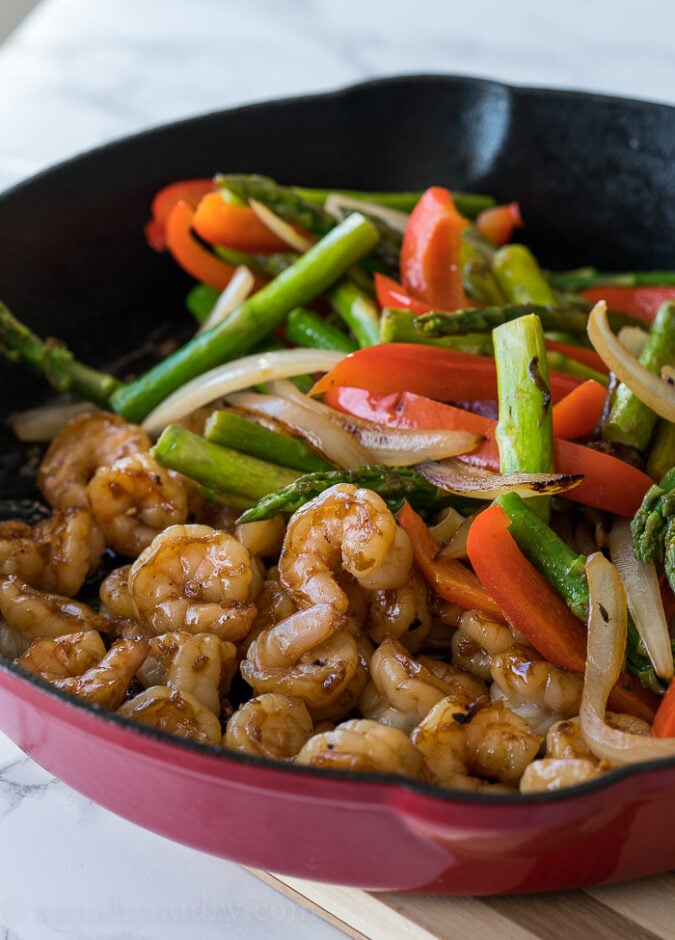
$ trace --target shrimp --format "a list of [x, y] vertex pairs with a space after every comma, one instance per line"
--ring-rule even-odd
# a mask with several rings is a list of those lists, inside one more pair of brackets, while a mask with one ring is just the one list
[[125, 620], [138, 620], [138, 613], [129, 588], [129, 575], [131, 568], [131, 563], [114, 569], [104, 578], [99, 587], [99, 596], [101, 603], [101, 611], [104, 615]]
[[109, 627], [109, 622], [89, 606], [58, 594], [39, 591], [31, 587], [14, 575], [10, 575], [0, 581], [0, 614], [5, 620], [8, 626], [29, 641], [42, 637], [56, 637], [85, 630], [93, 630], [106, 633]]
[[411, 733], [411, 741], [424, 758], [425, 779], [435, 785], [447, 785], [451, 779], [460, 774], [466, 775], [466, 724], [468, 712], [465, 703], [448, 696], [437, 702]]
[[581, 731], [579, 717], [574, 717], [560, 720], [551, 725], [546, 734], [546, 744], [545, 757], [556, 759], [582, 758], [595, 761], [595, 757], [587, 746]]
[[387, 637], [397, 639], [412, 652], [419, 650], [431, 628], [431, 616], [428, 605], [426, 585], [419, 574], [413, 568], [408, 583], [397, 588], [376, 590], [372, 593], [368, 634], [375, 643], [379, 643]]
[[289, 520], [279, 562], [279, 568], [282, 582], [298, 605], [303, 608], [330, 603], [342, 614], [348, 610], [348, 598], [337, 582], [336, 575], [341, 567], [354, 577], [361, 586], [371, 590], [396, 588], [408, 582], [412, 562], [412, 548], [407, 534], [399, 526], [381, 497], [372, 491], [347, 484], [336, 484], [303, 506]]
[[186, 523], [188, 515], [188, 500], [186, 488], [177, 474], [160, 466], [148, 452], [137, 452], [115, 461], [112, 465], [98, 467], [87, 486], [86, 492], [93, 516], [103, 533], [107, 546], [121, 555], [134, 558], [149, 545], [157, 534], [170, 525]]
[[52, 508], [61, 508], [71, 506], [88, 507], [87, 484], [99, 467], [109, 465], [121, 458], [138, 451], [148, 451], [151, 446], [150, 438], [140, 427], [126, 423], [120, 416], [105, 412], [81, 414], [70, 420], [51, 442], [39, 469], [37, 481], [39, 489]]
[[64, 677], [50, 680], [55, 687], [85, 699], [90, 702], [112, 710], [117, 709], [123, 701], [132, 680], [148, 654], [148, 642], [142, 639], [116, 641], [99, 662], [80, 675]]
[[555, 721], [578, 715], [583, 687], [583, 677], [555, 666], [544, 660], [537, 659], [533, 651], [515, 646], [493, 658], [490, 669], [493, 680], [491, 697], [508, 705], [510, 709], [526, 719], [538, 733], [544, 734]]
[[598, 762], [584, 758], [550, 758], [546, 757], [532, 762], [526, 767], [520, 780], [520, 792], [525, 793], [532, 793], [548, 791], [554, 791], [567, 787], [577, 785], [596, 778], [604, 771]]
[[466, 610], [460, 616], [457, 624], [458, 630], [454, 633], [451, 644], [454, 662], [487, 682], [491, 677], [490, 666], [493, 656], [506, 651], [515, 644], [515, 637], [509, 628], [492, 620], [484, 614], [475, 610]]
[[102, 537], [89, 512], [85, 509], [72, 507], [56, 510], [52, 516], [41, 520], [32, 526], [16, 521], [0, 522], [0, 575], [16, 575], [36, 589], [72, 596], [79, 591], [87, 577], [93, 574], [99, 564], [104, 545]]
[[512, 786], [517, 785], [526, 767], [536, 756], [543, 741], [542, 737], [536, 734], [526, 720], [522, 718], [502, 703], [493, 703], [474, 713], [470, 721], [466, 724], [467, 766], [470, 773]]
[[247, 550], [230, 535], [202, 525], [171, 525], [158, 535], [133, 563], [129, 575], [129, 589], [141, 622], [160, 634], [180, 629], [193, 633], [214, 633], [222, 639], [236, 641], [246, 637], [257, 613], [252, 595], [260, 577]]
[[209, 709], [189, 693], [161, 685], [157, 685], [146, 689], [117, 708], [117, 714], [155, 729], [203, 743], [217, 745], [221, 743], [222, 733], [220, 721]]
[[185, 632], [171, 632], [152, 639], [150, 646], [151, 656], [167, 671], [163, 684], [189, 694], [219, 717], [221, 708], [221, 691], [229, 690], [229, 684], [236, 668], [236, 647], [231, 642], [222, 640], [213, 634], [193, 634]]
[[286, 527], [283, 515], [277, 515], [269, 519], [237, 525], [234, 532], [235, 537], [248, 549], [251, 555], [265, 557], [278, 556], [282, 546]]
[[286, 619], [262, 632], [251, 642], [247, 654], [240, 667], [243, 678], [257, 693], [276, 692], [292, 695], [305, 701], [310, 709], [331, 706], [347, 688], [359, 667], [359, 653], [355, 639], [348, 631], [346, 617], [337, 613], [331, 605], [323, 604], [296, 612]]
[[16, 663], [31, 672], [49, 681], [75, 676], [80, 676], [102, 660], [106, 652], [104, 644], [100, 634], [93, 629], [69, 634], [54, 638], [42, 637], [33, 641], [25, 653], [16, 659]]
[[395, 773], [414, 779], [421, 779], [423, 760], [421, 753], [415, 748], [406, 734], [398, 729], [367, 719], [351, 719], [340, 724], [334, 729], [312, 736], [298, 753], [296, 763], [320, 768], [383, 773]]
[[243, 753], [281, 760], [288, 760], [295, 757], [313, 733], [313, 723], [305, 702], [297, 697], [276, 693], [266, 693], [251, 699], [245, 703], [229, 718], [222, 743], [225, 748]]

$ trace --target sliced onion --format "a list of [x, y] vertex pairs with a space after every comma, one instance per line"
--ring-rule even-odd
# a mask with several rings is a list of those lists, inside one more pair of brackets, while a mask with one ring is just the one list
[[670, 638], [655, 566], [653, 562], [646, 566], [634, 556], [630, 526], [630, 520], [616, 517], [608, 536], [608, 544], [611, 558], [618, 571], [626, 593], [628, 606], [638, 632], [645, 645], [648, 654], [657, 675], [665, 679], [670, 679], [673, 675], [673, 657]]
[[448, 507], [441, 512], [437, 522], [432, 526], [429, 527], [431, 533], [438, 542], [446, 543], [451, 539], [466, 520], [462, 514], [452, 507]]
[[627, 633], [627, 613], [625, 593], [617, 568], [598, 551], [589, 557], [586, 567], [589, 590], [589, 611], [586, 667], [580, 712], [580, 727], [587, 745], [596, 757], [618, 765], [637, 763], [662, 758], [675, 757], [675, 739], [658, 738], [622, 731], [608, 725], [605, 719], [607, 701], [624, 665]]
[[209, 315], [199, 327], [198, 334], [204, 332], [223, 320], [234, 310], [243, 303], [253, 288], [255, 281], [255, 277], [252, 271], [245, 265], [239, 265], [235, 270], [230, 282], [220, 295]]
[[300, 435], [329, 460], [344, 469], [365, 465], [371, 462], [368, 453], [362, 445], [342, 429], [334, 424], [328, 416], [320, 414], [294, 401], [276, 396], [246, 392], [240, 392], [226, 396], [228, 404], [257, 414], [273, 418], [290, 430]]
[[439, 558], [465, 559], [468, 557], [467, 548], [467, 541], [470, 528], [476, 514], [475, 513], [463, 519], [460, 525], [452, 536], [446, 543], [436, 557]]
[[87, 401], [67, 402], [59, 401], [49, 403], [45, 405], [15, 413], [8, 418], [8, 424], [18, 440], [31, 443], [49, 443], [63, 427], [74, 417], [80, 414], [94, 412], [99, 410], [97, 406]]
[[174, 423], [199, 408], [229, 393], [277, 378], [286, 377], [312, 372], [328, 372], [343, 357], [343, 353], [335, 351], [299, 348], [272, 351], [245, 357], [221, 365], [195, 378], [172, 394], [147, 416], [142, 426], [150, 434], [159, 434], [169, 423]]
[[393, 229], [401, 233], [405, 231], [409, 218], [409, 214], [368, 200], [364, 200], [338, 193], [330, 193], [324, 201], [324, 210], [335, 218], [339, 220], [352, 211], [357, 211], [367, 216], [379, 219], [386, 223]]
[[292, 226], [262, 203], [254, 199], [250, 199], [248, 203], [258, 217], [270, 230], [291, 247], [301, 253], [306, 252], [315, 243], [312, 239], [300, 233]]
[[645, 404], [654, 412], [667, 421], [675, 422], [675, 385], [672, 380], [664, 379], [645, 368], [622, 344], [612, 332], [607, 319], [607, 307], [604, 301], [599, 301], [589, 314], [587, 332], [593, 346], [610, 370]]
[[440, 462], [421, 462], [416, 468], [428, 481], [443, 490], [452, 493], [478, 499], [493, 499], [504, 493], [515, 492], [522, 497], [528, 497], [565, 492], [579, 485], [583, 479], [583, 474], [538, 473], [516, 473], [502, 474], [470, 465], [458, 460], [451, 459]]

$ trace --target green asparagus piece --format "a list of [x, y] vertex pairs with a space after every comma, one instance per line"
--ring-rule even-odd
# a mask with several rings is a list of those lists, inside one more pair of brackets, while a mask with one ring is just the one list
[[68, 348], [59, 341], [51, 338], [42, 340], [24, 324], [17, 320], [6, 306], [0, 302], [0, 353], [12, 362], [24, 364], [43, 376], [51, 386], [61, 392], [71, 392], [104, 408], [108, 406], [111, 395], [123, 384], [115, 377], [79, 362]]
[[[552, 415], [550, 387], [543, 332], [539, 318], [533, 313], [500, 325], [493, 330], [494, 347], [498, 392], [498, 419], [495, 431], [500, 457], [500, 469], [502, 473], [521, 472], [546, 472], [554, 470]], [[550, 504], [550, 497], [535, 497], [533, 508], [547, 518]]]
[[[365, 192], [367, 191], [319, 189], [293, 186], [292, 190], [307, 202], [322, 205], [330, 194], [335, 193], [351, 198], [377, 203], [404, 212], [411, 212], [422, 195], [424, 191], [404, 192]], [[457, 191], [452, 191], [453, 199], [458, 210], [464, 217], [473, 219], [482, 211], [494, 205], [495, 201], [493, 197], [487, 195]]]
[[151, 451], [152, 455], [162, 466], [175, 470], [196, 481], [212, 492], [229, 491], [256, 500], [294, 481], [298, 476], [297, 472], [214, 443], [205, 439], [182, 427], [169, 425], [162, 433]]
[[129, 420], [140, 421], [169, 394], [194, 377], [228, 360], [244, 354], [283, 321], [292, 308], [308, 303], [326, 290], [352, 265], [375, 245], [378, 239], [378, 233], [367, 220], [356, 213], [347, 218], [302, 256], [289, 268], [250, 297], [225, 320], [195, 337], [136, 381], [118, 390], [111, 398], [111, 406]]
[[221, 292], [207, 284], [203, 283], [199, 283], [192, 288], [187, 295], [185, 303], [188, 310], [197, 322], [199, 324], [203, 323], [209, 316], [219, 297]]
[[451, 504], [452, 498], [429, 482], [412, 467], [396, 468], [374, 465], [351, 469], [305, 474], [284, 488], [260, 499], [256, 506], [246, 512], [240, 517], [239, 522], [250, 522], [269, 518], [280, 513], [291, 514], [330, 487], [339, 483], [348, 483], [376, 491], [393, 511], [398, 511], [406, 500], [418, 511], [442, 508]]
[[554, 288], [574, 292], [597, 286], [603, 287], [608, 286], [668, 286], [675, 285], [675, 271], [669, 270], [614, 273], [603, 272], [593, 267], [586, 267], [564, 272], [547, 272], [548, 280]]
[[232, 411], [215, 410], [207, 420], [204, 433], [205, 438], [213, 443], [296, 470], [302, 473], [333, 470], [334, 466], [319, 454], [302, 439], [283, 433], [273, 431]]
[[[603, 439], [634, 447], [642, 453], [646, 450], [659, 417], [625, 385], [621, 382], [616, 389], [610, 411], [602, 431]], [[650, 327], [648, 335], [639, 357], [639, 362], [652, 373], [660, 374], [662, 366], [675, 364], [675, 301], [670, 301], [661, 305]]]
[[214, 251], [221, 259], [234, 266], [245, 265], [255, 272], [275, 277], [292, 265], [298, 259], [298, 253], [293, 251], [262, 254], [252, 254], [224, 246], [214, 246]]
[[588, 320], [588, 314], [576, 308], [527, 304], [489, 306], [482, 308], [470, 308], [449, 313], [441, 312], [431, 312], [410, 317], [410, 311], [388, 311], [384, 315], [395, 319], [399, 318], [414, 321], [415, 329], [425, 336], [434, 338], [472, 331], [488, 331], [504, 323], [528, 314], [537, 314], [546, 333], [562, 330], [585, 336]]
[[394, 310], [384, 309], [380, 323], [380, 342], [385, 343], [397, 342], [402, 343], [413, 343], [436, 346], [443, 348], [489, 356], [493, 354], [493, 345], [491, 333], [487, 332], [468, 332], [435, 337], [420, 328], [417, 321], [423, 318], [407, 310]]
[[379, 343], [380, 320], [379, 309], [375, 301], [364, 292], [359, 286], [348, 279], [343, 279], [330, 291], [328, 298], [333, 308], [350, 330], [361, 348]]
[[492, 270], [492, 265], [495, 252], [495, 248], [478, 234], [474, 227], [468, 227], [462, 234], [460, 246], [460, 251], [463, 285], [467, 295], [484, 305], [504, 305], [507, 299]]
[[571, 357], [554, 350], [547, 350], [546, 355], [546, 359], [549, 370], [566, 373], [575, 377], [583, 381], [592, 379], [602, 385], [609, 386], [609, 380], [607, 375]]
[[671, 586], [675, 591], [675, 465], [664, 476], [659, 483], [652, 486], [646, 494], [631, 524], [631, 531], [633, 538], [633, 549], [636, 557], [647, 564], [653, 560], [663, 562], [665, 573]]
[[[563, 597], [571, 611], [583, 621], [587, 622], [589, 602], [588, 584], [585, 571], [586, 557], [575, 553], [530, 507], [531, 500], [524, 501], [516, 492], [498, 496], [496, 501], [505, 511], [511, 522], [509, 531], [527, 558], [549, 581]], [[638, 676], [645, 687], [661, 695], [664, 689], [652, 666], [643, 643], [630, 616], [628, 620], [627, 658], [629, 669]]]
[[286, 321], [285, 332], [286, 340], [298, 346], [322, 349], [338, 350], [347, 353], [353, 352], [358, 348], [356, 342], [350, 337], [316, 313], [303, 307], [297, 307], [289, 313]]
[[509, 302], [519, 304], [530, 303], [553, 306], [557, 304], [556, 297], [531, 251], [526, 246], [514, 243], [503, 246], [494, 255], [492, 265], [494, 275]]
[[662, 418], [656, 427], [647, 460], [646, 469], [649, 476], [656, 480], [660, 480], [675, 463], [675, 424]]

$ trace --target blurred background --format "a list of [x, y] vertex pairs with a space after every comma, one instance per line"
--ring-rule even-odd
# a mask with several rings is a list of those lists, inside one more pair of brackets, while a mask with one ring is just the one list
[[38, 5], [39, 0], [5, 0], [0, 7], [0, 43], [2, 43], [6, 38], [34, 7]]

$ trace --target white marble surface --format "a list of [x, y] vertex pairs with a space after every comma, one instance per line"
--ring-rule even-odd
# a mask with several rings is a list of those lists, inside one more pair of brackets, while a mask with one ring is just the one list
[[[528, 85], [576, 88], [675, 103], [675, 5], [669, 0], [568, 0], [564, 3], [429, 0], [233, 0], [44, 0], [0, 50], [0, 190], [58, 160], [129, 132], [177, 118], [262, 99], [334, 88], [369, 77], [426, 71], [473, 75]], [[97, 940], [198, 938], [337, 938], [338, 932], [232, 864], [176, 845], [106, 813], [49, 776], [0, 735], [0, 936], [8, 940]]]

